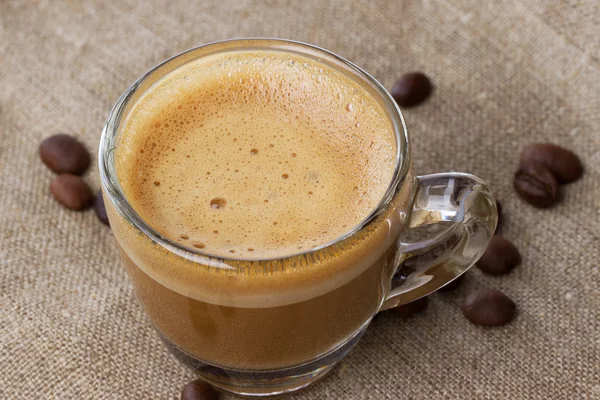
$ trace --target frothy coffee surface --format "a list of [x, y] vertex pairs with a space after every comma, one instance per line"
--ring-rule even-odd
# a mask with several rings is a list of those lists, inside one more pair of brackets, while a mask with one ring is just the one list
[[311, 249], [328, 242], [351, 230], [375, 208], [391, 181], [395, 164], [396, 146], [392, 127], [382, 108], [370, 94], [356, 82], [334, 69], [305, 57], [274, 51], [243, 51], [217, 54], [188, 63], [172, 72], [149, 89], [134, 106], [125, 123], [116, 157], [117, 173], [126, 196], [139, 215], [162, 234], [185, 245], [211, 254], [241, 258], [264, 258], [279, 257]]

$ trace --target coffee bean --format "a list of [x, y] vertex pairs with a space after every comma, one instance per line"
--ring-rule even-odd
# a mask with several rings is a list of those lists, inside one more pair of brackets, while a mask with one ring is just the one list
[[90, 162], [90, 156], [87, 150], [81, 143], [71, 136], [67, 134], [57, 134], [45, 139], [41, 144], [39, 148], [40, 157], [47, 167], [57, 173], [68, 173], [78, 175], [83, 174], [89, 166]]
[[395, 315], [404, 316], [410, 316], [419, 313], [423, 311], [427, 308], [428, 304], [428, 297], [422, 297], [422, 298], [415, 300], [411, 302], [391, 309], [391, 310]]
[[583, 166], [578, 156], [569, 150], [550, 143], [536, 143], [526, 146], [523, 150], [521, 157], [521, 164], [533, 161], [543, 165], [554, 173], [559, 183], [570, 183], [580, 178], [583, 173]]
[[412, 72], [402, 75], [401, 77], [394, 85], [391, 90], [391, 94], [399, 106], [408, 108], [418, 105], [427, 99], [433, 90], [433, 87], [428, 77], [424, 74], [420, 72]]
[[517, 248], [509, 241], [501, 236], [496, 235], [492, 239], [485, 252], [482, 257], [478, 260], [476, 265], [485, 273], [493, 275], [501, 275], [509, 273], [512, 269], [520, 263], [521, 257]]
[[520, 168], [515, 175], [513, 183], [515, 189], [520, 197], [535, 207], [542, 208], [553, 205], [557, 201], [558, 195], [558, 183], [553, 173], [545, 166], [534, 161], [528, 161], [521, 164]]
[[464, 273], [449, 283], [442, 287], [438, 289], [438, 291], [443, 292], [448, 292], [453, 291], [462, 285], [463, 281], [465, 277]]
[[507, 296], [503, 293], [497, 290], [483, 288], [476, 291], [468, 295], [464, 302], [462, 309], [464, 316], [472, 323], [476, 325], [491, 326], [496, 326], [503, 325], [511, 321], [514, 317], [516, 310], [516, 304]]
[[197, 379], [185, 385], [182, 391], [181, 396], [181, 400], [215, 400], [219, 398], [219, 394], [212, 386], [200, 379]]
[[96, 215], [101, 222], [109, 226], [111, 226], [110, 225], [106, 210], [103, 197], [102, 195], [102, 191], [98, 191], [94, 199], [94, 208]]
[[58, 176], [51, 182], [50, 189], [54, 197], [60, 204], [69, 209], [74, 210], [84, 210], [90, 206], [93, 198], [93, 194], [90, 188], [82, 178], [78, 176], [70, 174], [63, 174]]

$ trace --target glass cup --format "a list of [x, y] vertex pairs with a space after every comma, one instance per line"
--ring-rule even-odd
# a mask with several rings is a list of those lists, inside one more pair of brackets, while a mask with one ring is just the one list
[[[241, 39], [214, 43], [192, 49], [167, 60], [152, 69], [134, 83], [120, 98], [112, 110], [103, 131], [99, 149], [99, 166], [103, 192], [111, 226], [118, 243], [123, 261], [139, 301], [170, 350], [181, 360], [196, 369], [202, 378], [218, 388], [238, 394], [252, 396], [281, 394], [302, 388], [322, 377], [353, 348], [378, 312], [416, 300], [431, 293], [455, 279], [472, 266], [484, 252], [494, 232], [497, 221], [496, 202], [486, 184], [474, 175], [453, 172], [419, 176], [413, 173], [406, 124], [397, 105], [382, 85], [356, 65], [324, 49], [293, 41], [269, 39]], [[379, 204], [360, 224], [344, 235], [317, 248], [276, 259], [250, 259], [216, 256], [199, 249], [186, 247], [162, 235], [139, 216], [125, 197], [115, 169], [115, 153], [119, 151], [119, 139], [125, 121], [134, 104], [148, 88], [171, 71], [190, 61], [220, 52], [236, 52], [261, 49], [305, 56], [336, 70], [353, 79], [381, 105], [395, 132], [397, 150], [394, 176]]]

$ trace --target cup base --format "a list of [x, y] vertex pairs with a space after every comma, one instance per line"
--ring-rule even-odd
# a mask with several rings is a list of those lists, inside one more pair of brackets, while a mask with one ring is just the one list
[[361, 338], [368, 325], [369, 320], [349, 339], [331, 351], [307, 363], [297, 366], [273, 370], [265, 370], [253, 371], [233, 369], [209, 364], [190, 355], [162, 336], [162, 340], [179, 361], [198, 372], [201, 378], [218, 389], [238, 395], [250, 397], [279, 395], [299, 390], [311, 384], [325, 376], [339, 361], [345, 357]]

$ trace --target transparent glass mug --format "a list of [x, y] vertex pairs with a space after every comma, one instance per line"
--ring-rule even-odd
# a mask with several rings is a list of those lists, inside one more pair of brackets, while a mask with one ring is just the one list
[[[445, 173], [423, 176], [413, 175], [406, 125], [399, 109], [384, 87], [368, 74], [347, 60], [317, 47], [292, 41], [268, 39], [242, 39], [214, 43], [189, 50], [158, 65], [143, 76], [124, 93], [113, 108], [103, 131], [99, 149], [99, 164], [102, 186], [110, 222], [136, 295], [166, 344], [179, 359], [196, 369], [204, 380], [224, 390], [248, 396], [278, 394], [302, 388], [323, 376], [354, 347], [376, 313], [426, 296], [455, 279], [475, 263], [488, 245], [497, 224], [496, 203], [488, 187], [477, 177], [462, 173]], [[119, 139], [124, 122], [135, 103], [148, 88], [171, 71], [187, 62], [219, 52], [236, 52], [261, 49], [301, 55], [341, 72], [355, 81], [382, 106], [395, 132], [397, 151], [394, 175], [385, 194], [376, 208], [357, 226], [339, 238], [312, 250], [276, 259], [245, 259], [215, 256], [200, 249], [186, 247], [162, 235], [139, 216], [125, 197], [115, 170], [115, 152], [119, 152]], [[217, 294], [209, 299], [204, 293]]]

